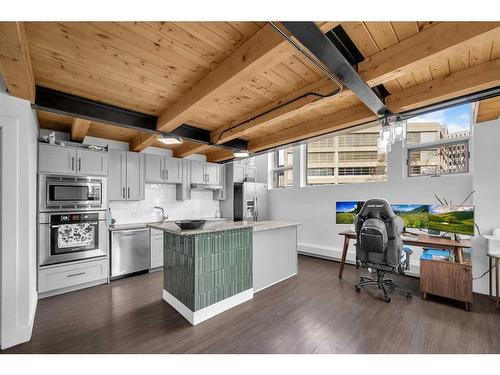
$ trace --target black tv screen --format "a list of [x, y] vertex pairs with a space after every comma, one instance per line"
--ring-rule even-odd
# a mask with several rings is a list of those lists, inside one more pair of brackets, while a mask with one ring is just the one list
[[405, 228], [416, 228], [420, 229], [428, 227], [428, 217], [429, 219], [428, 211], [429, 207], [428, 205], [408, 204], [397, 204], [391, 206], [395, 214], [403, 219], [404, 221]]
[[429, 221], [428, 228], [434, 230], [442, 231], [444, 232], [461, 234], [473, 236], [474, 234], [474, 206], [470, 205], [453, 205], [449, 206], [437, 205], [431, 205], [429, 208]]

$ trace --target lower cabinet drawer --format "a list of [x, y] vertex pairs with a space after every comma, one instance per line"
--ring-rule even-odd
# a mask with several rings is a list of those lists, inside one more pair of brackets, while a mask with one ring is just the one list
[[104, 279], [108, 277], [109, 262], [107, 258], [103, 260], [91, 261], [82, 263], [66, 265], [44, 269], [40, 269], [38, 273], [39, 285], [39, 292], [41, 293], [74, 286]]

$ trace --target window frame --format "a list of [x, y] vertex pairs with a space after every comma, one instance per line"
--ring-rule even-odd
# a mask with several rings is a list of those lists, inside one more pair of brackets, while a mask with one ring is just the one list
[[[465, 175], [471, 173], [471, 144], [472, 134], [463, 136], [446, 138], [435, 141], [417, 144], [408, 145], [405, 139], [405, 154], [404, 152], [406, 168], [406, 178], [425, 177], [433, 177], [448, 176]], [[411, 167], [410, 162], [410, 153], [413, 151], [429, 151], [429, 149], [455, 145], [456, 144], [461, 144], [465, 143], [466, 163], [466, 167], [465, 171], [448, 173], [432, 173], [418, 174], [414, 175], [410, 174]]]
[[[293, 149], [293, 146], [283, 148], [273, 151], [273, 167], [271, 171], [273, 189], [280, 189], [289, 188], [293, 187]], [[278, 166], [279, 160], [279, 152], [282, 151], [286, 152], [288, 148], [292, 148], [292, 164], [287, 165], [285, 161], [285, 166]], [[278, 186], [279, 177], [279, 173], [289, 171], [287, 170], [292, 170], [292, 185]]]

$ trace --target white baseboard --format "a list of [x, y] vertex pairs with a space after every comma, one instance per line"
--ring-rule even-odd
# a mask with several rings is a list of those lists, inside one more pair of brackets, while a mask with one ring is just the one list
[[[322, 247], [315, 245], [302, 243], [298, 243], [298, 250], [299, 254], [317, 257], [340, 262], [342, 255], [342, 250], [338, 248], [330, 247]], [[406, 271], [406, 275], [410, 276], [419, 277], [420, 275], [420, 267], [419, 260], [412, 259], [410, 266], [410, 270]], [[346, 259], [346, 263], [354, 265], [355, 263], [355, 253], [348, 251]]]
[[297, 271], [296, 273], [294, 273], [281, 279], [276, 281], [271, 284], [265, 286], [259, 289], [255, 290], [254, 289], [254, 294], [261, 291], [266, 289], [274, 285], [290, 278], [297, 275]]
[[196, 325], [202, 322], [236, 306], [253, 298], [253, 289], [249, 289], [245, 291], [221, 301], [194, 312], [192, 311], [176, 298], [165, 290], [163, 290], [163, 299], [168, 303], [193, 325]]

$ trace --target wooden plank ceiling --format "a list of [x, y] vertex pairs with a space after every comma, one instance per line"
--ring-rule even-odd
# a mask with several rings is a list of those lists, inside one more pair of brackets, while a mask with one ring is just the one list
[[[339, 96], [323, 98], [308, 93], [327, 95], [335, 91], [337, 87], [265, 22], [27, 22], [23, 26], [35, 83], [39, 85], [159, 117], [157, 128], [166, 132], [184, 123], [211, 131], [213, 144], [240, 137], [248, 141], [250, 151], [257, 151], [366, 122], [377, 118], [347, 89]], [[413, 108], [499, 85], [500, 23], [470, 22], [344, 22], [340, 24], [365, 58], [357, 67], [361, 76], [371, 87], [382, 83], [390, 93], [385, 103], [393, 112]], [[76, 139], [88, 135], [130, 142], [132, 149], [140, 150], [149, 145], [167, 147], [145, 133], [106, 124], [76, 122], [70, 117], [38, 112], [40, 127], [74, 132]], [[215, 162], [230, 158], [232, 153], [217, 147], [187, 143], [176, 148], [178, 157], [200, 152]], [[7, 53], [0, 47], [0, 71], [5, 78], [11, 71], [5, 64]], [[334, 22], [317, 22], [324, 33], [340, 23]]]

